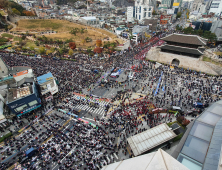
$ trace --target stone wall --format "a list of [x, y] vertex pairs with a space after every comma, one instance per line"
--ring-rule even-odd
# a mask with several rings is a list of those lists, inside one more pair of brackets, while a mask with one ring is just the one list
[[152, 47], [148, 53], [147, 54], [146, 58], [150, 60], [156, 61], [161, 63], [170, 64], [171, 64], [173, 59], [178, 59], [180, 62], [179, 67], [187, 68], [194, 70], [199, 71], [210, 74], [214, 75], [218, 75], [219, 74], [215, 71], [200, 58], [196, 58], [188, 56], [174, 54], [170, 53], [162, 52], [161, 53], [160, 48]]

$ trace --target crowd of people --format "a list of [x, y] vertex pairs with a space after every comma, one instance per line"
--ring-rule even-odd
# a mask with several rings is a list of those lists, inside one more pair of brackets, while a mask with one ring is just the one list
[[[95, 87], [98, 80], [106, 71], [115, 67], [127, 70], [131, 69], [135, 74], [132, 80], [122, 82], [121, 85], [116, 81], [108, 80], [106, 88], [123, 88], [126, 92], [119, 96], [120, 106], [107, 115], [107, 120], [101, 119], [95, 127], [79, 120], [71, 120], [72, 125], [67, 128], [60, 123], [54, 123], [54, 120], [61, 119], [65, 122], [65, 118], [60, 116], [55, 113], [50, 116], [46, 116], [36, 125], [32, 125], [30, 130], [23, 135], [17, 138], [13, 137], [11, 140], [5, 141], [5, 145], [11, 147], [7, 150], [6, 155], [10, 155], [16, 148], [20, 163], [23, 157], [24, 151], [21, 151], [21, 146], [26, 144], [28, 148], [33, 147], [38, 147], [38, 153], [32, 161], [21, 163], [25, 168], [36, 169], [38, 165], [43, 169], [50, 169], [57, 164], [57, 169], [95, 169], [100, 168], [107, 164], [114, 162], [116, 158], [122, 160], [117, 155], [125, 155], [124, 159], [134, 156], [126, 140], [129, 136], [138, 134], [163, 122], [172, 120], [173, 114], [169, 114], [164, 117], [158, 113], [156, 114], [152, 113], [152, 109], [158, 108], [167, 109], [172, 106], [180, 106], [186, 115], [190, 110], [197, 109], [196, 103], [202, 103], [202, 109], [213, 102], [220, 100], [221, 94], [221, 85], [220, 76], [208, 76], [202, 73], [174, 66], [173, 71], [168, 64], [160, 64], [157, 68], [157, 63], [145, 60], [144, 56], [150, 48], [163, 44], [159, 39], [162, 35], [151, 38], [149, 43], [136, 46], [116, 55], [108, 56], [103, 60], [96, 58], [92, 58], [86, 54], [75, 54], [76, 62], [65, 60], [55, 60], [52, 58], [30, 58], [26, 56], [15, 54], [0, 53], [1, 56], [8, 66], [30, 66], [33, 70], [36, 77], [50, 72], [56, 77], [59, 82], [59, 92], [55, 97], [56, 102], [64, 102], [63, 98], [72, 97], [72, 92], [81, 92], [85, 89]], [[134, 91], [139, 91], [146, 96], [139, 101], [132, 99], [132, 89], [129, 82], [134, 82]], [[0, 165], [4, 168], [10, 166], [5, 163]], [[35, 138], [28, 145], [26, 140]], [[54, 136], [45, 143], [43, 142], [50, 136]], [[79, 101], [75, 101], [73, 105], [79, 104]], [[93, 72], [94, 69], [98, 70], [98, 73]]]

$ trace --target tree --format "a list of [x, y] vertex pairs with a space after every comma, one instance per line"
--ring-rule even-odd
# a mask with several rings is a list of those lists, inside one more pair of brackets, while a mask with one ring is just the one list
[[68, 51], [69, 56], [72, 56], [74, 52], [73, 51], [72, 49], [69, 49], [69, 53]]
[[86, 42], [91, 42], [93, 40], [91, 38], [87, 37], [85, 38]]
[[46, 53], [48, 55], [52, 53], [52, 51], [51, 50], [47, 50]]
[[181, 30], [183, 29], [181, 25], [181, 27], [178, 25], [176, 25], [176, 30], [182, 31]]
[[70, 49], [74, 50], [76, 47], [76, 46], [75, 42], [70, 42], [69, 45]]
[[177, 19], [181, 17], [182, 13], [181, 15], [181, 12], [177, 12], [176, 19], [177, 17]]
[[81, 27], [80, 33], [83, 34], [85, 32], [83, 27], [82, 29]]
[[87, 50], [87, 53], [91, 53], [92, 51], [91, 47], [90, 49], [89, 47]]
[[202, 36], [203, 34], [203, 30], [199, 29], [197, 32], [199, 36]]
[[3, 8], [7, 9], [9, 6], [9, 2], [6, 0], [0, 0], [0, 4], [1, 8]]
[[151, 37], [151, 35], [145, 32], [145, 36], [148, 41]]
[[22, 37], [22, 40], [24, 40], [26, 39], [26, 35], [22, 35], [21, 39]]
[[34, 14], [30, 11], [25, 10], [21, 12], [27, 16], [35, 16], [35, 14]]
[[51, 46], [50, 51], [54, 52], [56, 50], [54, 49], [56, 48], [52, 47]]
[[102, 40], [96, 40], [96, 45], [97, 47], [101, 47], [102, 45]]
[[35, 41], [36, 46], [39, 46], [39, 41]]
[[184, 29], [183, 28], [183, 32], [186, 34], [193, 34], [193, 32], [194, 32], [192, 27], [188, 27]]
[[152, 15], [157, 15], [156, 11], [154, 10], [153, 9]]
[[182, 123], [185, 118], [182, 116], [181, 116], [177, 117], [177, 119], [178, 123], [182, 124]]
[[5, 25], [5, 30], [7, 33], [8, 29], [8, 25]]
[[39, 50], [40, 55], [41, 54], [45, 54], [46, 52], [46, 51], [45, 47], [40, 47]]
[[17, 15], [21, 15], [21, 11], [20, 13], [15, 7], [14, 9], [13, 7], [12, 12]]
[[97, 46], [94, 50], [94, 53], [99, 53], [97, 54], [102, 53], [102, 48], [98, 47]]
[[34, 50], [34, 46], [30, 46], [30, 48], [29, 49], [33, 51]]
[[189, 120], [185, 119], [182, 121], [182, 125], [186, 127], [190, 122]]
[[25, 51], [28, 49], [26, 47], [22, 47], [22, 50]]
[[87, 40], [83, 39], [81, 41], [83, 45], [87, 42], [85, 41]]

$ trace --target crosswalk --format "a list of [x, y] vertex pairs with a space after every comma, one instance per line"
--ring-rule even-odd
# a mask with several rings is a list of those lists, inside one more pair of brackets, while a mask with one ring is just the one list
[[73, 95], [71, 98], [73, 99], [80, 100], [80, 99], [85, 101], [86, 103], [86, 101], [99, 103], [99, 105], [103, 105], [104, 106], [109, 104], [109, 102], [101, 101], [94, 99], [92, 99], [80, 96], [76, 95]]
[[[105, 105], [107, 105], [110, 103], [103, 101], [95, 100], [80, 96], [76, 95], [75, 95], [71, 97], [71, 99], [81, 100], [85, 100], [80, 104], [73, 105], [72, 102], [69, 102], [63, 105], [72, 109], [74, 109], [83, 110], [88, 112], [92, 114], [103, 115], [105, 114]], [[99, 103], [99, 107], [97, 108], [91, 107], [86, 103], [89, 102], [94, 102]], [[67, 98], [68, 101], [70, 98]]]

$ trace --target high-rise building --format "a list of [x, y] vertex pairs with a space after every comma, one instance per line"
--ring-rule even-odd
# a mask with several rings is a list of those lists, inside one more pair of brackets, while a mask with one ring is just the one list
[[135, 4], [134, 7], [128, 7], [127, 10], [127, 20], [132, 20], [134, 18], [140, 21], [142, 21], [144, 19], [148, 19], [152, 17], [152, 13], [155, 8], [156, 2], [155, 0], [138, 0], [134, 2], [136, 3]]
[[215, 15], [221, 15], [222, 13], [222, 0], [213, 0], [210, 7], [209, 13], [215, 13]]
[[127, 22], [132, 22], [133, 20], [133, 11], [134, 7], [133, 6], [129, 6], [128, 8], [127, 6]]

